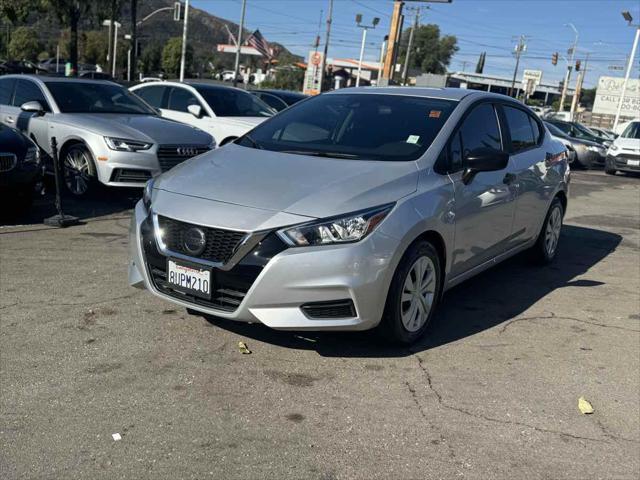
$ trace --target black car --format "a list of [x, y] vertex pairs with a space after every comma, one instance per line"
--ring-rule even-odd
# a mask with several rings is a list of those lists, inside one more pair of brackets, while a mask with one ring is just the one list
[[566, 133], [557, 126], [555, 122], [545, 121], [545, 124], [552, 135], [560, 138], [569, 142], [571, 147], [569, 150], [574, 152], [575, 157], [572, 165], [587, 169], [592, 168], [597, 165], [604, 165], [607, 150], [606, 147], [596, 142], [571, 136]]
[[14, 213], [27, 208], [31, 205], [36, 185], [42, 179], [42, 169], [39, 150], [35, 143], [18, 131], [0, 124], [0, 195], [3, 204], [2, 213]]
[[9, 60], [7, 61], [0, 61], [0, 74], [43, 74], [48, 72], [33, 63], [28, 61]]
[[279, 90], [261, 89], [259, 90], [252, 90], [251, 92], [277, 111], [280, 111], [308, 97], [308, 96], [298, 92]]

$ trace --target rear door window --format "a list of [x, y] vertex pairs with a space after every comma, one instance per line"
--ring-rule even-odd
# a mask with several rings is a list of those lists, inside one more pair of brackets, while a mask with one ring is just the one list
[[166, 100], [164, 99], [166, 90], [166, 87], [160, 86], [151, 86], [147, 87], [141, 88], [133, 92], [141, 98], [147, 103], [155, 108], [166, 108]]
[[271, 107], [279, 111], [280, 111], [287, 107], [287, 104], [283, 101], [275, 96], [267, 93], [258, 93], [259, 98]]
[[0, 78], [0, 105], [10, 105], [16, 80], [15, 78]]
[[169, 96], [168, 109], [171, 110], [183, 112], [188, 112], [188, 106], [193, 105], [200, 105], [200, 104], [194, 95], [186, 89], [177, 87], [172, 87], [170, 91]]
[[534, 147], [537, 143], [539, 132], [534, 133], [532, 124], [528, 114], [523, 110], [507, 106], [503, 106], [507, 123], [510, 132], [512, 148], [514, 153]]

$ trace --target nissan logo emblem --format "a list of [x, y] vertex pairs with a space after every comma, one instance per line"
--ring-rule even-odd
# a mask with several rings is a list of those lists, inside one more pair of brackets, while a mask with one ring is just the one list
[[196, 227], [192, 227], [184, 232], [183, 237], [183, 246], [186, 252], [193, 256], [197, 256], [203, 253], [206, 246], [206, 235], [203, 229]]
[[181, 156], [194, 156], [198, 153], [196, 148], [192, 147], [178, 147], [177, 150], [177, 154]]

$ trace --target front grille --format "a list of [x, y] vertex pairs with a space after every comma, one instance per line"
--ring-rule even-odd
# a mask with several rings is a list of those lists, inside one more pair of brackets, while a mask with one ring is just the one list
[[15, 154], [2, 152], [0, 155], [0, 172], [4, 172], [12, 170], [16, 166], [17, 158]]
[[260, 242], [249, 255], [247, 255], [236, 265], [231, 270], [225, 271], [212, 267], [212, 279], [213, 290], [211, 299], [205, 299], [189, 295], [175, 290], [167, 283], [166, 272], [167, 257], [158, 250], [153, 233], [153, 226], [149, 217], [141, 224], [142, 244], [146, 266], [154, 287], [160, 292], [167, 295], [193, 304], [226, 312], [232, 312], [236, 310], [266, 264], [276, 255], [287, 248], [278, 235], [272, 233]]
[[126, 169], [121, 169], [119, 168], [114, 170], [111, 177], [111, 181], [114, 182], [140, 183], [144, 183], [151, 178], [151, 174], [148, 170]]
[[[193, 258], [199, 258], [214, 262], [223, 264], [227, 262], [241, 243], [247, 233], [208, 227], [197, 226], [205, 232], [206, 244], [203, 253]], [[158, 223], [163, 232], [163, 239], [168, 249], [172, 251], [186, 255], [194, 256], [184, 249], [184, 235], [187, 230], [196, 226], [192, 224], [176, 220], [166, 217], [158, 216]]]
[[624, 159], [625, 161], [626, 164], [627, 162], [627, 160], [640, 160], [640, 155], [638, 154], [620, 154], [615, 158], [618, 160]]
[[200, 145], [160, 145], [157, 154], [160, 166], [162, 171], [166, 171], [191, 158], [204, 153], [209, 150], [209, 147]]
[[352, 300], [348, 299], [349, 300], [339, 300], [333, 301], [308, 303], [300, 307], [304, 314], [311, 319], [331, 319], [352, 318], [356, 316], [356, 312]]

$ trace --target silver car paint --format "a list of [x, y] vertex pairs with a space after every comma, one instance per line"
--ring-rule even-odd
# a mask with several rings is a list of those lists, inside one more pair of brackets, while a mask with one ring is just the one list
[[[273, 328], [322, 330], [367, 329], [379, 324], [393, 274], [407, 247], [424, 233], [444, 248], [445, 290], [531, 245], [536, 239], [551, 201], [559, 191], [568, 192], [570, 171], [566, 162], [549, 163], [546, 156], [564, 152], [564, 147], [546, 132], [542, 146], [511, 156], [506, 170], [478, 173], [470, 184], [464, 186], [459, 174], [441, 175], [434, 172], [434, 163], [456, 125], [471, 105], [480, 100], [506, 101], [506, 97], [474, 91], [387, 88], [381, 89], [348, 89], [349, 93], [382, 93], [459, 99], [459, 104], [425, 154], [415, 162], [372, 162], [336, 160], [275, 153], [231, 145], [204, 155], [159, 177], [153, 192], [152, 211], [188, 222], [224, 228], [251, 231], [276, 228], [304, 222], [310, 217], [326, 217], [396, 201], [392, 211], [371, 235], [354, 244], [334, 246], [291, 248], [275, 256], [262, 271], [237, 310], [231, 313], [194, 305], [165, 296], [154, 289], [149, 280], [140, 244], [140, 226], [147, 213], [141, 202], [137, 205], [130, 229], [131, 254], [129, 280], [132, 285], [147, 288], [157, 296], [206, 313], [241, 321], [259, 321]], [[356, 306], [358, 318], [331, 320], [310, 320], [299, 310], [302, 303], [351, 297]], [[515, 177], [507, 185], [504, 181], [507, 172]]]
[[[110, 182], [112, 171], [117, 168], [142, 168], [150, 171], [153, 176], [162, 173], [157, 158], [157, 149], [159, 144], [177, 144], [210, 145], [214, 141], [210, 135], [194, 127], [154, 115], [94, 114], [61, 113], [54, 99], [46, 87], [46, 82], [36, 76], [24, 75], [10, 75], [2, 78], [15, 78], [29, 80], [38, 85], [47, 100], [52, 111], [40, 116], [32, 116], [28, 121], [28, 135], [33, 137], [43, 151], [51, 155], [50, 139], [55, 136], [60, 150], [70, 141], [81, 141], [88, 147], [94, 158], [99, 179], [102, 183], [112, 186], [142, 187], [141, 183]], [[135, 152], [122, 152], [109, 149], [104, 139], [105, 135], [154, 143], [150, 150]], [[15, 126], [21, 115], [25, 115], [19, 107], [0, 105], [0, 121], [11, 126]], [[48, 80], [68, 82], [70, 89], [77, 82], [87, 83], [86, 79], [73, 79], [54, 77]], [[98, 161], [97, 157], [107, 157], [108, 161]], [[90, 80], [97, 83], [110, 83], [112, 82]]]

